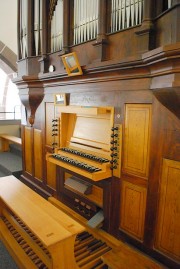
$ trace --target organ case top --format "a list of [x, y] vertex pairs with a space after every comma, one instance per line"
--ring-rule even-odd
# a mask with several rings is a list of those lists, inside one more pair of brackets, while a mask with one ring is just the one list
[[53, 154], [47, 154], [47, 160], [52, 163], [74, 172], [94, 181], [98, 181], [113, 176], [113, 169], [116, 169], [119, 164], [118, 156], [120, 155], [120, 147], [119, 134], [120, 126], [114, 126], [114, 107], [92, 107], [70, 106], [60, 106], [58, 109], [58, 113], [57, 118], [52, 121], [56, 121], [57, 129], [59, 131], [55, 134], [58, 136], [57, 145]]

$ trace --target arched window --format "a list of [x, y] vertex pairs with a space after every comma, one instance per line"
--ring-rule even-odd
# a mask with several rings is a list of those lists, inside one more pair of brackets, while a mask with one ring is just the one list
[[19, 97], [18, 90], [16, 86], [12, 81], [11, 79], [14, 73], [8, 74], [0, 67], [0, 120], [15, 119], [20, 119], [21, 117], [21, 102]]

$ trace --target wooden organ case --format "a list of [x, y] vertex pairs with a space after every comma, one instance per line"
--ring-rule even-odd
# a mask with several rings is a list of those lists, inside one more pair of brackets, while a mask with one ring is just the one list
[[52, 124], [56, 129], [56, 140], [53, 154], [47, 154], [47, 161], [56, 165], [57, 169], [57, 195], [59, 199], [89, 220], [89, 225], [93, 227], [102, 226], [108, 230], [109, 212], [111, 184], [111, 179], [114, 174], [120, 176], [121, 154], [121, 140], [122, 134], [121, 125], [114, 125], [114, 107], [90, 107], [68, 106], [59, 106], [57, 118], [52, 120]]
[[[91, 2], [98, 2], [99, 9], [91, 10], [96, 19], [91, 22], [86, 18], [86, 24], [81, 25], [78, 9], [85, 1], [30, 1], [18, 0], [24, 9], [19, 7], [19, 24], [18, 77], [14, 80], [20, 91], [20, 98], [26, 109], [22, 123], [23, 170], [21, 180], [43, 196], [53, 199], [73, 215], [75, 210], [79, 219], [84, 217], [91, 226], [102, 225], [104, 230], [115, 237], [136, 247], [173, 269], [179, 269], [180, 255], [179, 219], [180, 149], [180, 116], [179, 103], [180, 81], [180, 37], [178, 29], [180, 0], [170, 1], [164, 0], [156, 1], [150, 0], [118, 1], [86, 1], [88, 10]], [[68, 76], [60, 57], [75, 51], [83, 72], [82, 76]], [[54, 94], [66, 94], [68, 98], [68, 105], [54, 105]], [[63, 25], [62, 36], [59, 36], [60, 29], [52, 26], [56, 17], [60, 19], [57, 25]], [[96, 24], [97, 36], [92, 37], [89, 31], [96, 28], [91, 26]], [[38, 2], [41, 3], [42, 16], [38, 17]], [[92, 39], [84, 40], [84, 28]], [[25, 18], [26, 32], [20, 17]], [[77, 27], [72, 28], [76, 16]], [[127, 268], [135, 268], [134, 263]], [[50, 19], [47, 23], [47, 12]], [[38, 23], [41, 27], [35, 27]]]

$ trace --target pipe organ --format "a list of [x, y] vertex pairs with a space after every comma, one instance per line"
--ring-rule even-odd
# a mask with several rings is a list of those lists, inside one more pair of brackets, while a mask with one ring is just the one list
[[24, 58], [27, 56], [27, 0], [23, 1], [21, 1], [20, 4], [20, 49], [21, 57]]
[[143, 5], [144, 1], [142, 0], [135, 0], [131, 1], [127, 0], [122, 1], [117, 0], [113, 0], [111, 3], [112, 7], [111, 8], [111, 32], [119, 31], [120, 30], [134, 26], [139, 24], [142, 22], [143, 14]]
[[[58, 112], [59, 118], [52, 120], [53, 131], [52, 136], [55, 136], [56, 142], [53, 141], [53, 145], [56, 145], [53, 154], [47, 154], [47, 162], [54, 164], [60, 169], [59, 175], [59, 192], [65, 197], [69, 196], [70, 200], [73, 192], [72, 203], [76, 211], [81, 210], [86, 217], [89, 218], [97, 214], [97, 219], [99, 214], [103, 214], [103, 200], [104, 190], [101, 181], [108, 179], [113, 175], [119, 175], [119, 168], [121, 165], [121, 160], [122, 132], [121, 125], [116, 124], [114, 127], [114, 107], [93, 107], [65, 106], [58, 107]], [[104, 215], [99, 223], [98, 218], [96, 226], [103, 225]]]
[[[113, 254], [108, 252], [99, 259], [106, 261], [110, 268], [119, 268], [116, 259], [123, 261], [121, 265], [128, 264], [129, 268], [134, 268], [134, 264], [123, 262], [128, 252], [123, 252], [126, 244], [132, 245], [170, 268], [179, 269], [180, 255], [179, 248], [180, 240], [178, 227], [180, 220], [179, 211], [180, 155], [179, 148], [180, 142], [179, 101], [180, 75], [180, 38], [178, 29], [180, 4], [178, 0], [174, 1], [162, 0], [157, 1], [151, 0], [115, 0], [107, 1], [101, 0], [39, 1], [19, 1], [19, 47], [18, 76], [14, 80], [18, 86], [20, 95], [25, 111], [22, 122], [23, 170], [20, 180], [79, 221], [83, 219], [85, 226], [99, 234], [103, 233], [114, 238], [124, 245]], [[64, 67], [61, 56], [71, 52], [76, 54], [82, 71], [80, 75], [68, 76]], [[66, 96], [61, 103], [54, 99], [57, 95]], [[142, 264], [146, 268], [157, 268]], [[27, 8], [33, 7], [28, 14]], [[89, 234], [79, 236], [86, 236], [89, 241]], [[141, 268], [138, 262], [137, 269]]]
[[58, 0], [53, 13], [51, 21], [51, 52], [53, 52], [57, 51], [62, 50], [63, 42], [63, 0]]
[[96, 38], [98, 31], [98, 18], [99, 4], [99, 0], [94, 0], [90, 1], [86, 0], [83, 1], [79, 0], [75, 0], [74, 3], [74, 45], [83, 42]]
[[41, 49], [42, 43], [42, 0], [35, 0], [34, 5], [34, 32], [35, 48], [35, 55], [37, 56], [41, 54], [42, 52], [42, 47]]

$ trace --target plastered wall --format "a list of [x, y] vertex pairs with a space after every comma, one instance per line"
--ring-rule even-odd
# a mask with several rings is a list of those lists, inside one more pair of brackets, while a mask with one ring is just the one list
[[10, 49], [17, 55], [17, 0], [0, 0], [0, 41], [4, 44]]

